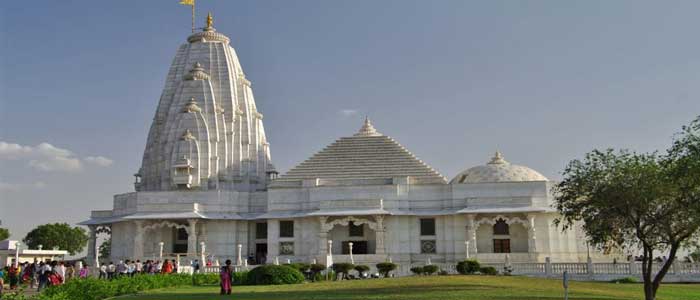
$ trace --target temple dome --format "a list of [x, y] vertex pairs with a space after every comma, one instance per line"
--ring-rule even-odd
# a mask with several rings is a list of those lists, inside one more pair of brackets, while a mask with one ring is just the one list
[[505, 160], [500, 152], [496, 152], [493, 158], [487, 164], [470, 168], [460, 173], [452, 179], [451, 184], [458, 183], [484, 183], [507, 182], [549, 181], [546, 177], [534, 170], [525, 166], [515, 165], [510, 163]]

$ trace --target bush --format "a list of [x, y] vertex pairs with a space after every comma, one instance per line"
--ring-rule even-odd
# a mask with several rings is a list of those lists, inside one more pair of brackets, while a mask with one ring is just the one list
[[419, 266], [415, 267], [410, 268], [410, 271], [416, 275], [422, 275], [424, 272], [424, 268]]
[[310, 268], [310, 266], [309, 264], [301, 263], [294, 263], [290, 264], [286, 264], [284, 265], [298, 270], [303, 273], [308, 272]]
[[438, 273], [438, 275], [444, 276], [445, 275], [449, 275], [449, 273], [445, 270], [440, 270]]
[[207, 285], [216, 285], [220, 284], [220, 274], [218, 273], [198, 273], [192, 275], [193, 277], [192, 283], [196, 286]]
[[464, 260], [466, 261], [462, 261], [457, 264], [456, 269], [459, 273], [464, 275], [469, 274], [473, 274], [479, 271], [480, 271], [480, 265], [478, 261], [474, 260]]
[[233, 275], [233, 284], [236, 285], [245, 285], [247, 281], [248, 271], [241, 271], [237, 272], [234, 272]]
[[479, 272], [483, 275], [497, 275], [498, 273], [498, 272], [495, 268], [490, 266], [485, 266], [487, 267], [481, 267], [479, 270]]
[[636, 283], [638, 282], [637, 278], [633, 277], [625, 277], [623, 278], [622, 278], [611, 280], [611, 283], [621, 283], [625, 284], [630, 283]]
[[370, 269], [370, 267], [366, 265], [358, 265], [354, 268], [362, 277], [362, 274], [369, 271]]
[[427, 265], [423, 267], [423, 273], [426, 275], [431, 275], [439, 271], [439, 267], [435, 265]]
[[386, 278], [389, 277], [389, 273], [394, 270], [397, 269], [397, 265], [393, 263], [387, 262], [385, 262], [381, 263], [375, 264], [379, 272], [382, 276]]
[[354, 265], [350, 263], [334, 263], [331, 267], [336, 274], [341, 275], [341, 278], [346, 279], [347, 279], [347, 276], [352, 269], [353, 271]]
[[[320, 273], [316, 273], [313, 278], [314, 281], [326, 281], [326, 275], [322, 274], [324, 273], [318, 272]], [[334, 280], [334, 279], [336, 275], [332, 270], [328, 270], [327, 272], [328, 280]]]
[[193, 277], [188, 274], [172, 274], [170, 275], [137, 275], [133, 277], [124, 276], [113, 280], [100, 280], [95, 278], [77, 279], [71, 280], [61, 285], [48, 287], [45, 291], [38, 295], [37, 299], [44, 300], [69, 300], [73, 299], [90, 300], [99, 300], [127, 294], [133, 294], [141, 291], [162, 288], [191, 285], [193, 281]]
[[317, 281], [317, 275], [321, 272], [326, 269], [326, 266], [322, 264], [311, 264], [309, 268], [310, 272], [311, 272], [310, 277], [313, 281]]
[[255, 268], [248, 272], [244, 282], [249, 285], [262, 285], [295, 284], [304, 282], [304, 277], [302, 273], [296, 269], [287, 266], [277, 265], [264, 265]]

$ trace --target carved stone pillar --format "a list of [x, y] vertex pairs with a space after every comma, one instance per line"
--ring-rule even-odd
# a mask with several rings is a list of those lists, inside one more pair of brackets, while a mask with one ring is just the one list
[[98, 254], [96, 249], [97, 225], [88, 225], [89, 231], [88, 247], [87, 252], [87, 259], [88, 263], [91, 263], [96, 261], [97, 257]]
[[383, 222], [384, 216], [380, 215], [376, 215], [375, 217], [376, 225], [375, 235], [376, 241], [375, 253], [378, 254], [384, 254], [386, 253], [385, 242], [385, 230]]
[[536, 233], [535, 218], [535, 214], [529, 214], [527, 215], [528, 221], [528, 252], [531, 253], [535, 253], [537, 252], [536, 241]]
[[188, 219], [188, 225], [189, 225], [186, 229], [188, 236], [188, 246], [187, 250], [188, 254], [193, 254], [195, 257], [197, 254], [197, 238], [196, 225], [198, 221], [197, 219]]
[[477, 242], [476, 229], [477, 231], [476, 225], [474, 220], [476, 215], [472, 214], [468, 214], [467, 217], [467, 236], [466, 240], [469, 242], [468, 244], [470, 248], [469, 250], [470, 256], [472, 255], [476, 256], [477, 252]]
[[144, 246], [143, 235], [144, 237], [144, 229], [143, 222], [145, 221], [139, 220], [134, 221], [135, 227], [134, 238], [133, 259], [138, 259], [143, 260]]
[[318, 256], [324, 257], [328, 252], [328, 246], [327, 248], [328, 240], [328, 231], [325, 225], [326, 223], [327, 217], [321, 216], [323, 217], [319, 217], [320, 224], [319, 231], [318, 252]]

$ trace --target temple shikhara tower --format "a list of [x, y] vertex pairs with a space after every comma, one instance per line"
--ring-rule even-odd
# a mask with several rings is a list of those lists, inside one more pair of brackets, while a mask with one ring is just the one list
[[188, 37], [187, 43], [179, 47], [167, 76], [165, 85], [149, 133], [141, 169], [137, 172], [136, 191], [162, 191], [183, 189], [212, 190], [221, 189], [245, 192], [264, 190], [268, 181], [267, 176], [274, 171], [270, 162], [269, 145], [266, 140], [261, 113], [257, 111], [250, 81], [246, 78], [235, 51], [229, 44], [229, 38], [213, 29], [211, 14], [204, 29]]
[[[485, 262], [543, 262], [547, 258], [559, 262], [584, 262], [590, 256], [579, 228], [563, 232], [552, 224], [558, 213], [552, 208], [551, 182], [536, 170], [510, 163], [499, 151], [482, 166], [467, 168], [450, 181], [406, 149], [397, 141], [377, 130], [369, 119], [358, 120], [359, 131], [340, 138], [279, 177], [272, 163], [261, 112], [257, 109], [252, 87], [227, 36], [214, 29], [210, 14], [203, 29], [188, 36], [185, 43], [178, 48], [172, 61], [147, 139], [141, 167], [135, 175], [134, 191], [114, 196], [112, 210], [93, 211], [90, 219], [82, 223], [90, 228], [89, 258], [95, 259], [97, 234], [111, 233], [111, 259], [190, 259], [205, 257], [213, 262], [230, 259], [239, 265], [281, 262], [353, 262], [370, 265], [390, 260], [401, 265], [401, 272], [407, 272], [412, 263], [453, 263], [469, 257]], [[592, 259], [604, 258], [603, 254], [592, 252]], [[455, 151], [455, 161], [460, 162], [459, 151]]]

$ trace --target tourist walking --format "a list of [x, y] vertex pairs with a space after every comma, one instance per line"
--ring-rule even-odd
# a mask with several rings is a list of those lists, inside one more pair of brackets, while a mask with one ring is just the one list
[[[79, 277], [80, 279], [84, 279], [88, 277], [89, 273], [89, 270], [87, 265], [84, 265], [80, 268], [79, 273]], [[102, 271], [100, 271], [100, 277], [102, 277]]]
[[52, 270], [51, 266], [47, 263], [41, 262], [39, 268], [39, 281], [38, 290], [36, 290], [40, 292], [43, 289], [47, 287], [48, 283], [48, 277], [50, 274]]
[[231, 293], [231, 287], [233, 270], [231, 266], [231, 260], [226, 260], [225, 265], [226, 266], [222, 266], [220, 271], [221, 289], [220, 294], [223, 295], [230, 295]]
[[18, 285], [20, 276], [20, 269], [19, 264], [15, 262], [15, 263], [12, 264], [8, 270], [9, 289], [12, 290], [16, 289]]
[[115, 270], [116, 272], [116, 267], [113, 262], [110, 262], [107, 268], [107, 278], [111, 280], [112, 279], [114, 278]]
[[99, 274], [98, 279], [107, 279], [107, 267], [104, 262], [103, 262], [99, 268]]

